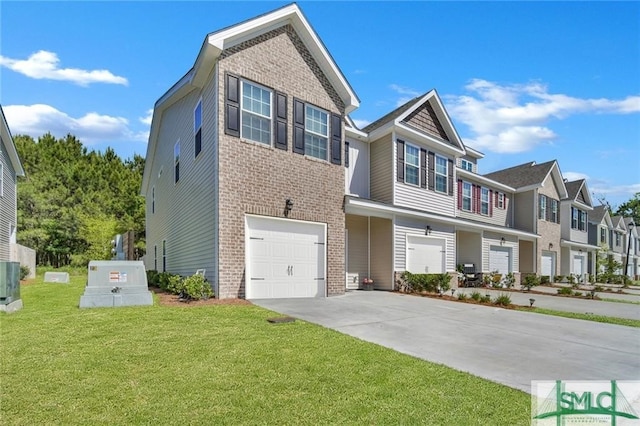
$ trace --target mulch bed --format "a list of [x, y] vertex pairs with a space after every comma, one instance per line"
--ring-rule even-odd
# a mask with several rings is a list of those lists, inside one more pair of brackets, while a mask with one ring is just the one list
[[250, 301], [243, 299], [223, 299], [211, 298], [204, 300], [196, 300], [187, 302], [183, 301], [180, 301], [177, 295], [170, 293], [156, 287], [149, 287], [149, 290], [155, 293], [158, 297], [158, 301], [160, 305], [165, 306], [195, 307], [199, 306], [222, 305], [253, 305]]

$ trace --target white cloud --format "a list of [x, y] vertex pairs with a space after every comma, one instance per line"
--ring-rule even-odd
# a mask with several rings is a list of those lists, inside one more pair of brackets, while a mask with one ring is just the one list
[[551, 143], [558, 135], [548, 126], [551, 119], [563, 119], [572, 115], [589, 113], [616, 114], [627, 114], [640, 112], [640, 96], [629, 96], [621, 100], [576, 98], [563, 94], [551, 94], [545, 84], [537, 83], [503, 85], [480, 79], [474, 79], [464, 88], [471, 94], [458, 96], [447, 96], [448, 110], [453, 117], [468, 126], [472, 134], [464, 139], [477, 148], [502, 153], [512, 153], [528, 151], [543, 143]]
[[583, 173], [577, 172], [566, 172], [564, 173], [563, 174], [563, 178], [570, 182], [578, 180], [583, 179], [588, 181], [590, 179], [589, 176]]
[[352, 119], [353, 123], [360, 129], [364, 128], [365, 127], [369, 124], [371, 123], [371, 122], [367, 120], [357, 119]]
[[416, 97], [423, 94], [414, 89], [402, 86], [396, 84], [392, 84], [388, 87], [401, 96], [397, 99], [396, 104], [396, 108], [402, 105]]
[[59, 68], [60, 60], [56, 53], [42, 50], [29, 56], [26, 60], [14, 59], [0, 55], [0, 65], [31, 78], [38, 79], [45, 79], [67, 81], [83, 86], [87, 86], [93, 83], [100, 83], [128, 85], [127, 79], [123, 77], [114, 75], [109, 70], [85, 70], [74, 68]]
[[150, 109], [146, 111], [146, 115], [143, 117], [139, 117], [139, 121], [144, 124], [148, 126], [150, 126], [152, 121], [153, 113], [154, 109]]
[[148, 131], [135, 132], [130, 129], [128, 120], [123, 117], [117, 117], [90, 112], [81, 117], [75, 118], [49, 105], [40, 104], [32, 105], [9, 105], [3, 108], [9, 125], [13, 134], [26, 134], [36, 138], [48, 132], [57, 137], [63, 137], [69, 133], [73, 134], [85, 144], [89, 145], [100, 142], [136, 141], [141, 142], [146, 142], [148, 138]]

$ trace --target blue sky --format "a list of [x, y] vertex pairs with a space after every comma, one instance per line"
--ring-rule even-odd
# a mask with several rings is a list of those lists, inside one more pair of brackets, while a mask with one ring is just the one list
[[[614, 206], [631, 198], [640, 188], [640, 2], [297, 2], [360, 98], [362, 106], [350, 116], [362, 125], [377, 119], [405, 101], [436, 88], [464, 142], [486, 154], [479, 172], [486, 173], [525, 162], [557, 159], [564, 175], [571, 180], [585, 176], [595, 200], [603, 195]], [[67, 2], [0, 2], [0, 100], [13, 134], [38, 136], [49, 130], [58, 137], [73, 132], [90, 148], [102, 150], [111, 145], [122, 158], [145, 153], [151, 109], [155, 101], [191, 67], [206, 34], [283, 6], [287, 2]]]

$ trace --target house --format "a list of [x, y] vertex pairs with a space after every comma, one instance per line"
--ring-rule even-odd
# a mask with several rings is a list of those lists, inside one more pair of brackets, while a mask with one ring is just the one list
[[155, 103], [141, 191], [146, 198], [147, 244], [146, 268], [186, 275], [203, 268], [217, 298], [307, 297], [340, 294], [345, 292], [345, 217], [343, 209], [345, 185], [345, 117], [359, 105], [358, 97], [296, 4], [292, 4], [263, 15], [207, 35], [191, 69]]
[[478, 174], [477, 161], [483, 154], [465, 146], [455, 129], [436, 91], [432, 90], [422, 96], [417, 97], [360, 130], [350, 126], [346, 128], [348, 155], [345, 202], [347, 254], [346, 262], [347, 288], [356, 288], [363, 277], [373, 278], [376, 289], [393, 290], [401, 272], [424, 273], [448, 273], [454, 278], [458, 263], [473, 263], [477, 270], [519, 274], [519, 242], [527, 240], [533, 245], [537, 238], [534, 233], [515, 229], [512, 202], [513, 188]]
[[623, 271], [627, 276], [633, 279], [638, 275], [638, 263], [639, 259], [638, 254], [639, 249], [638, 246], [638, 230], [636, 225], [631, 217], [625, 217], [624, 220], [625, 227], [627, 230], [625, 237], [626, 244], [623, 259], [623, 265], [627, 265], [627, 269]]
[[[590, 245], [600, 247], [597, 256], [609, 256], [611, 252], [611, 231], [613, 228], [613, 222], [612, 222], [608, 207], [604, 205], [599, 205], [594, 207], [588, 217], [588, 242]], [[604, 268], [597, 269], [597, 258], [588, 257], [588, 269], [597, 274], [604, 272]]]
[[530, 162], [483, 175], [484, 177], [514, 188], [515, 192], [513, 199], [514, 205], [514, 227], [518, 229], [539, 235], [539, 239], [532, 242], [522, 238], [519, 242], [519, 264], [521, 273], [535, 273], [542, 276], [548, 276], [552, 281], [554, 276], [558, 275], [559, 267], [562, 263], [561, 236], [561, 220], [560, 201], [569, 197], [557, 162], [554, 160], [540, 164]]
[[561, 239], [560, 243], [562, 255], [561, 254], [560, 275], [566, 276], [571, 275], [577, 278], [577, 282], [589, 282], [589, 276], [595, 274], [595, 259], [600, 248], [597, 244], [589, 244], [588, 225], [588, 216], [593, 209], [591, 197], [584, 179], [564, 183], [567, 191], [567, 197], [561, 201], [560, 213], [561, 229]]
[[3, 111], [0, 105], [0, 261], [13, 261], [12, 248], [16, 243], [17, 225], [17, 176], [24, 176], [24, 171], [20, 160], [9, 128]]
[[621, 265], [620, 270], [616, 271], [616, 273], [622, 273], [622, 269], [624, 265], [624, 258], [626, 257], [627, 243], [627, 227], [624, 218], [621, 216], [612, 216], [611, 219], [612, 223], [612, 227], [610, 230], [610, 236], [609, 236], [611, 243], [610, 251], [609, 255], [613, 260]]

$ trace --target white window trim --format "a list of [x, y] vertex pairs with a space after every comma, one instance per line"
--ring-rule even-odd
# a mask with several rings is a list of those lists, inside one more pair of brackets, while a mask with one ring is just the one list
[[[463, 159], [461, 161], [461, 168], [464, 170], [471, 172], [473, 172], [473, 163], [467, 160]], [[468, 167], [464, 166], [467, 165]]]
[[[468, 212], [473, 212], [473, 185], [469, 182], [463, 181], [462, 184], [462, 200], [461, 207], [462, 205], [462, 210]], [[464, 202], [465, 198], [469, 198], [469, 209], [465, 209], [464, 204]], [[465, 185], [469, 185], [469, 196], [465, 197]]]
[[498, 202], [498, 208], [503, 209], [505, 209], [506, 194], [501, 192], [497, 192]]
[[[420, 174], [420, 157], [421, 153], [420, 148], [415, 145], [405, 142], [404, 150], [405, 148], [404, 157], [404, 168], [405, 166], [404, 175], [404, 183], [408, 185], [417, 186], [415, 187], [420, 187], [421, 181], [420, 183], [421, 178]], [[417, 158], [417, 165], [408, 164], [407, 159], [407, 149], [410, 147], [416, 149], [418, 153]], [[410, 167], [415, 167], [417, 170], [417, 174], [418, 178], [417, 183], [408, 182], [407, 179], [408, 174], [407, 173], [407, 164]]]
[[[434, 174], [435, 180], [433, 188], [435, 192], [444, 194], [448, 194], [448, 188], [449, 184], [448, 179], [448, 172], [449, 162], [447, 158], [439, 155], [435, 153], [434, 160], [435, 161], [434, 168]], [[437, 184], [438, 180], [438, 176], [444, 176], [445, 180], [445, 186], [444, 191], [439, 190]], [[441, 159], [445, 161], [445, 170], [444, 174], [438, 172], [438, 159]]]
[[558, 214], [559, 204], [557, 200], [547, 198], [547, 202], [551, 202], [551, 216], [548, 220], [554, 223], [558, 223]]
[[[265, 146], [273, 146], [274, 135], [273, 128], [273, 112], [274, 106], [273, 102], [274, 96], [273, 90], [252, 81], [244, 79], [240, 79], [240, 136], [242, 140], [253, 142]], [[270, 132], [269, 143], [266, 143], [248, 138], [244, 136], [242, 131], [243, 127], [243, 112], [244, 112], [269, 120], [269, 126]], [[269, 93], [269, 116], [265, 116], [259, 113], [247, 110], [244, 107], [244, 83], [251, 85], [266, 91]]]
[[[491, 204], [490, 196], [490, 192], [489, 188], [483, 187], [481, 187], [480, 192], [480, 208], [479, 210], [481, 215], [485, 216], [489, 216], [490, 212], [490, 202]], [[483, 210], [483, 207], [486, 203], [486, 214]], [[486, 192], [486, 201], [484, 200], [484, 196]]]
[[539, 196], [538, 215], [538, 219], [541, 220], [547, 221], [547, 206], [548, 198], [546, 195], [542, 194]]
[[[330, 130], [329, 125], [330, 113], [327, 111], [308, 103], [304, 103], [304, 107], [305, 109], [304, 113], [305, 121], [304, 127], [305, 131], [305, 139], [307, 133], [316, 136], [320, 138], [325, 139], [326, 149], [326, 154], [325, 158], [316, 157], [306, 152], [306, 140], [305, 143], [305, 155], [318, 160], [328, 161], [329, 153], [329, 134]], [[307, 107], [325, 114], [326, 118], [326, 122], [327, 134], [325, 135], [314, 131], [307, 128]]]

